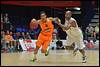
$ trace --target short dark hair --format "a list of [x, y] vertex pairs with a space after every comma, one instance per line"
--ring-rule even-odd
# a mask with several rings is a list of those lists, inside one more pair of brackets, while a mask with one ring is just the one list
[[41, 15], [42, 14], [46, 14], [46, 12], [45, 11], [41, 11], [40, 14]]

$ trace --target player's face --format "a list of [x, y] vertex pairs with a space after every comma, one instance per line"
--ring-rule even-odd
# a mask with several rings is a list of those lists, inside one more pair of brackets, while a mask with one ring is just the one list
[[70, 12], [66, 12], [65, 14], [65, 18], [71, 18], [72, 14]]
[[42, 14], [41, 15], [41, 19], [45, 20], [46, 18], [46, 14], [44, 13]]

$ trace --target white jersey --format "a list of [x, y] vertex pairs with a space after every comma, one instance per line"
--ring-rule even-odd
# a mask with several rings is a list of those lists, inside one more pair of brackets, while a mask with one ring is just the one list
[[76, 27], [69, 27], [71, 28], [66, 31], [67, 30], [65, 30], [68, 36], [71, 37], [75, 38], [76, 37], [82, 36], [82, 32], [78, 26], [76, 20], [73, 18], [71, 18], [68, 22], [66, 19], [65, 24], [67, 27], [67, 24], [74, 20], [76, 23]]
[[85, 46], [83, 40], [83, 35], [81, 30], [78, 26], [76, 20], [73, 18], [71, 18], [68, 22], [66, 19], [65, 24], [67, 27], [67, 24], [73, 21], [73, 19], [76, 23], [76, 27], [70, 27], [70, 29], [66, 30], [65, 30], [67, 34], [67, 38], [66, 41], [67, 43], [65, 45], [69, 46], [73, 44], [73, 43], [77, 44], [75, 46], [77, 45], [78, 46], [74, 48], [78, 48], [77, 47], [80, 49], [83, 49]]

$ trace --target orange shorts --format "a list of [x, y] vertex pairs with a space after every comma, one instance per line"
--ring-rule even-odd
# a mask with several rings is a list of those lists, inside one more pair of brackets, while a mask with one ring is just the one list
[[45, 53], [46, 51], [46, 50], [50, 44], [51, 40], [52, 40], [52, 36], [49, 36], [43, 35], [41, 32], [38, 37], [38, 39], [36, 43], [36, 47], [40, 48], [42, 45], [42, 52]]

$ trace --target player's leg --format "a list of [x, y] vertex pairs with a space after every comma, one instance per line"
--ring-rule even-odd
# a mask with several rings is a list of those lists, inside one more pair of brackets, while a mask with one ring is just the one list
[[83, 55], [82, 59], [83, 61], [81, 62], [86, 63], [87, 61], [86, 60], [87, 58], [85, 54], [85, 50], [83, 49], [79, 49], [80, 53]]
[[[77, 50], [78, 52], [78, 48], [76, 43], [76, 39], [68, 36], [67, 38], [67, 42], [65, 48], [68, 50], [73, 49], [74, 51], [73, 50], [73, 54], [75, 57]], [[71, 46], [74, 45], [74, 47]]]
[[77, 46], [76, 42], [75, 41], [74, 46], [75, 44], [73, 53], [74, 57], [79, 49]]
[[80, 49], [79, 50], [82, 55], [82, 59], [83, 61], [81, 62], [86, 63], [87, 61], [87, 57], [86, 57], [84, 48]]
[[45, 56], [48, 56], [50, 47], [50, 43], [49, 43], [45, 53]]
[[84, 47], [85, 49], [85, 43], [84, 45], [83, 39], [79, 39], [81, 40], [77, 41], [77, 44], [79, 48], [79, 52], [83, 55], [82, 56], [83, 61], [81, 62], [86, 63], [86, 60], [87, 56], [86, 58]]
[[46, 57], [49, 53], [49, 51], [50, 41], [45, 41], [43, 44], [42, 48], [42, 52], [46, 54], [45, 55]]
[[34, 56], [33, 61], [37, 60], [37, 55], [38, 51], [41, 46], [43, 42], [42, 40], [38, 40], [36, 43], [36, 48], [34, 50]]
[[72, 38], [68, 37], [67, 36], [66, 44], [64, 45], [66, 50], [70, 50], [72, 46], [71, 46], [74, 42], [74, 40]]

